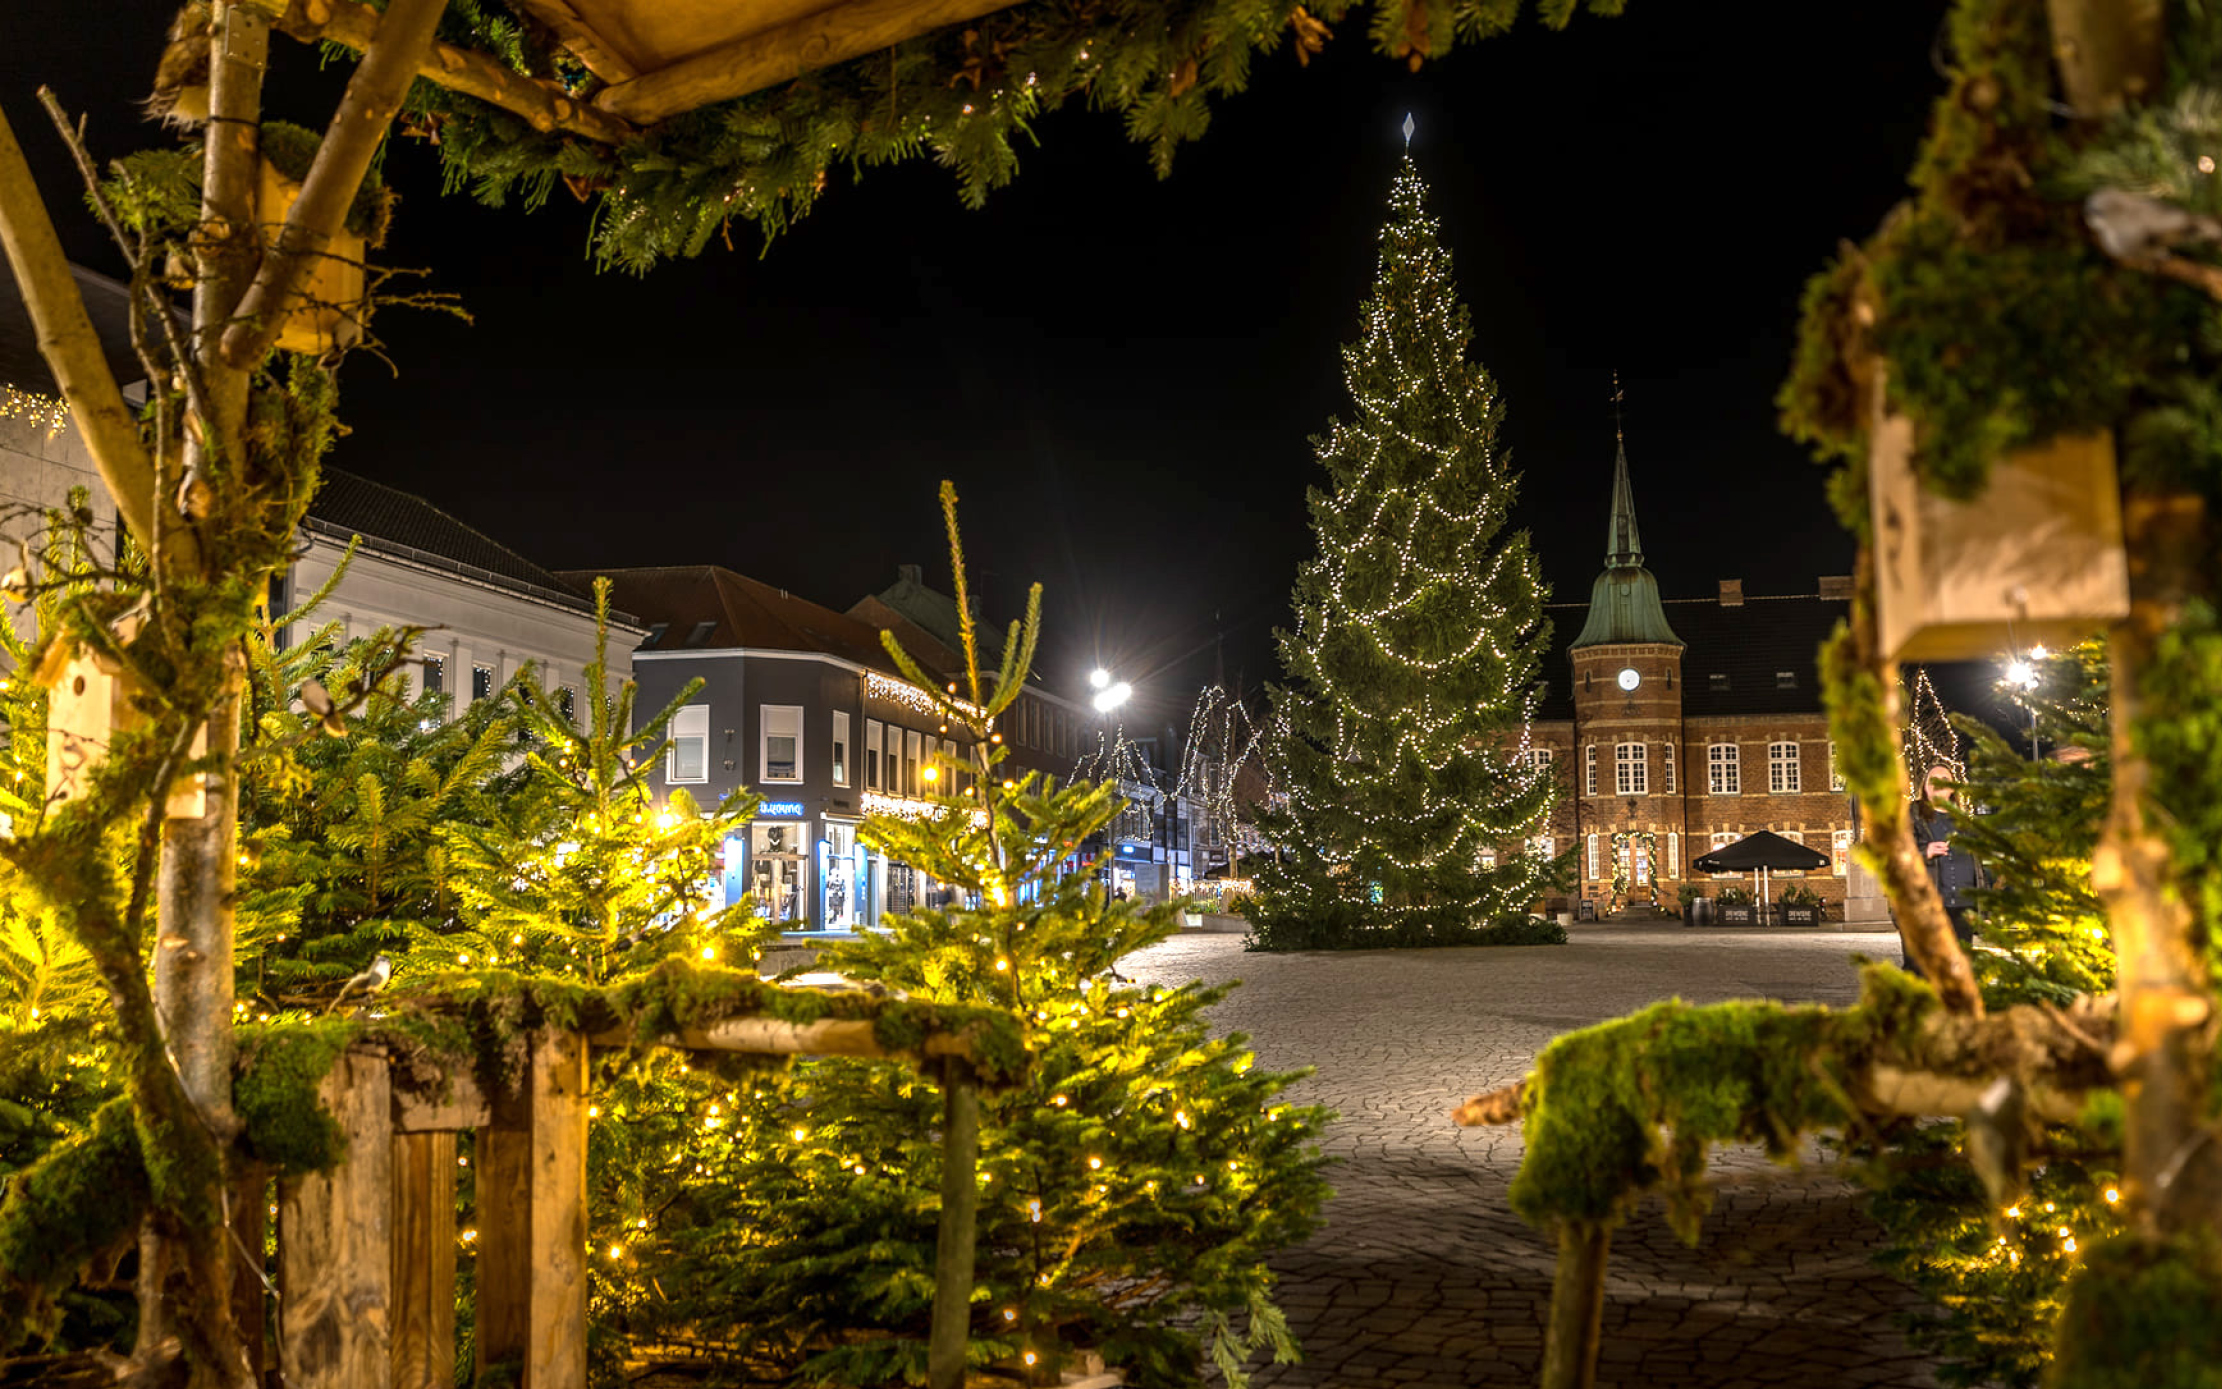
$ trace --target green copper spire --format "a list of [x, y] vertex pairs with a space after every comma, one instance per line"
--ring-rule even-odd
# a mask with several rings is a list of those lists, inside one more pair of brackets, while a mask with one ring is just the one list
[[1605, 564], [1610, 568], [1642, 567], [1643, 556], [1623, 440], [1618, 442]]
[[[1633, 501], [1623, 434], [1616, 423], [1616, 456], [1605, 568], [1595, 581], [1586, 622], [1571, 646], [1573, 650], [1591, 646], [1646, 643], [1685, 646], [1666, 622], [1656, 580], [1643, 566], [1643, 554]], [[1616, 375], [1615, 403], [1617, 416], [1620, 397]]]

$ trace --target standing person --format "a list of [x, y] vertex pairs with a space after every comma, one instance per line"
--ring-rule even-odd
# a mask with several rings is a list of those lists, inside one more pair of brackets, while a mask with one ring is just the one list
[[[1913, 834], [1957, 939], [1965, 946], [1975, 940], [1975, 931], [1969, 919], [1970, 892], [1980, 884], [1981, 870], [1972, 853], [1951, 843], [1957, 829], [1952, 809], [1954, 801], [1953, 769], [1939, 764], [1926, 770], [1922, 796], [1914, 803], [1911, 813]], [[1905, 968], [1918, 976], [1922, 972], [1909, 953], [1904, 953]]]

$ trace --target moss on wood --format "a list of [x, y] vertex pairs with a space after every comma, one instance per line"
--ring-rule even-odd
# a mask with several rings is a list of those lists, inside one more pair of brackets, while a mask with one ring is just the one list
[[129, 1100], [117, 1099], [102, 1107], [84, 1133], [54, 1146], [37, 1162], [11, 1176], [0, 1199], [0, 1351], [25, 1339], [52, 1334], [61, 1312], [55, 1300], [93, 1260], [128, 1243], [150, 1205], [151, 1191]]

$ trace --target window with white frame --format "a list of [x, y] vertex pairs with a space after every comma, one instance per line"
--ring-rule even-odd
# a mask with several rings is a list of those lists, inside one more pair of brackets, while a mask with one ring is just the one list
[[560, 716], [568, 723], [575, 725], [577, 721], [577, 691], [573, 686], [565, 685], [559, 687], [555, 692], [555, 703]]
[[1477, 862], [1480, 870], [1485, 872], [1494, 870], [1498, 865], [1498, 856], [1496, 850], [1492, 848], [1485, 848], [1478, 851]]
[[1598, 791], [1598, 748], [1594, 745], [1588, 745], [1585, 749], [1585, 795], [1594, 797]]
[[865, 788], [871, 790], [881, 790], [880, 751], [882, 727], [879, 721], [866, 719], [863, 749]]
[[1593, 833], [1587, 836], [1587, 878], [1591, 880], [1600, 879], [1599, 835]]
[[[1798, 831], [1785, 830], [1776, 832], [1783, 838], [1802, 847], [1804, 840], [1804, 834]], [[1808, 875], [1805, 870], [1774, 870], [1771, 876], [1779, 878], [1801, 878]]]
[[1663, 793], [1670, 795], [1677, 794], [1676, 762], [1674, 745], [1670, 742], [1662, 743], [1662, 769]]
[[804, 711], [801, 706], [763, 705], [760, 710], [760, 780], [767, 782], [798, 782], [803, 780], [802, 740]]
[[1556, 855], [1556, 842], [1554, 837], [1549, 835], [1532, 837], [1528, 842], [1529, 851], [1535, 857], [1547, 860]]
[[1829, 778], [1829, 789], [1833, 792], [1841, 792], [1847, 789], [1837, 757], [1836, 746], [1832, 739], [1827, 744], [1827, 754]]
[[1681, 878], [1680, 848], [1680, 836], [1678, 832], [1668, 832], [1668, 870], [1667, 877], [1671, 880]]
[[1846, 829], [1831, 831], [1831, 847], [1832, 869], [1835, 876], [1848, 878], [1853, 842], [1852, 831]]
[[1553, 761], [1553, 750], [1547, 746], [1534, 746], [1526, 750], [1524, 759], [1530, 766], [1548, 769]]
[[1734, 743], [1715, 743], [1708, 746], [1707, 770], [1708, 774], [1708, 793], [1714, 795], [1740, 795], [1740, 773], [1739, 746]]
[[1768, 745], [1769, 789], [1773, 795], [1800, 792], [1799, 745], [1795, 742], [1773, 742]]
[[1710, 834], [1710, 849], [1715, 850], [1727, 847], [1737, 842], [1741, 836], [1732, 831], [1718, 831]]
[[674, 716], [671, 726], [671, 742], [667, 757], [666, 781], [674, 785], [707, 782], [709, 739], [708, 704], [683, 706]]
[[1615, 747], [1615, 777], [1616, 795], [1648, 795], [1648, 771], [1645, 743], [1619, 743]]
[[472, 670], [471, 696], [474, 701], [486, 699], [492, 696], [494, 688], [494, 668], [487, 664], [474, 664]]
[[923, 735], [914, 730], [904, 730], [904, 795], [916, 797], [920, 794], [921, 781], [919, 774], [922, 757]]
[[445, 680], [446, 658], [438, 655], [427, 655], [422, 658], [422, 692], [436, 694], [445, 692]]
[[850, 714], [845, 711], [835, 711], [831, 713], [832, 736], [830, 766], [831, 778], [833, 785], [847, 787], [850, 783]]

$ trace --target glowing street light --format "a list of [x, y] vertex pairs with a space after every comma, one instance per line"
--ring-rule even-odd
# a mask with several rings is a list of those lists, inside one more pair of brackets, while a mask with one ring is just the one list
[[1088, 678], [1091, 688], [1100, 691], [1106, 690], [1111, 684], [1111, 676], [1107, 669], [1099, 667], [1092, 671]]
[[[1128, 682], [1121, 681], [1098, 687], [1098, 692], [1092, 699], [1093, 707], [1100, 713], [1108, 713], [1126, 702], [1132, 694], [1132, 687]], [[1100, 671], [1096, 674], [1107, 674]]]
[[2004, 677], [2005, 683], [2015, 686], [2025, 691], [2034, 690], [2039, 680], [2034, 666], [2029, 660], [2015, 659], [2007, 664]]

